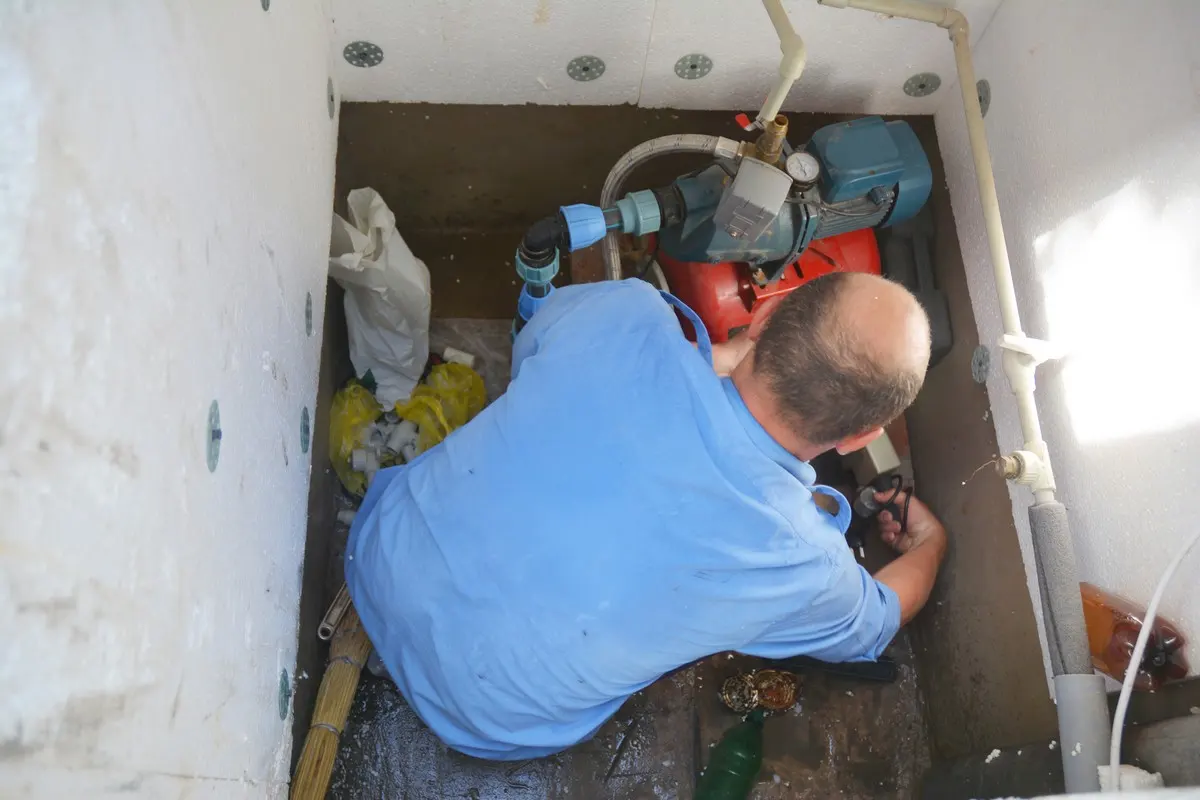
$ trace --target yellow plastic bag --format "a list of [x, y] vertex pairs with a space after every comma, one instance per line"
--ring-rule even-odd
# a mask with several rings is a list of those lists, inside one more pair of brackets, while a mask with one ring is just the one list
[[330, 423], [330, 458], [336, 473], [347, 490], [359, 496], [365, 495], [366, 477], [363, 473], [354, 471], [351, 467], [351, 455], [354, 449], [364, 447], [370, 426], [382, 415], [382, 409], [370, 391], [360, 384], [352, 383], [336, 393], [331, 406]]
[[419, 429], [416, 452], [422, 453], [445, 439], [450, 432], [465, 424], [486, 406], [486, 391], [481, 376], [469, 367], [455, 363], [444, 363], [433, 367], [425, 382], [416, 387], [408, 401], [397, 403], [395, 411], [400, 417], [416, 424]]

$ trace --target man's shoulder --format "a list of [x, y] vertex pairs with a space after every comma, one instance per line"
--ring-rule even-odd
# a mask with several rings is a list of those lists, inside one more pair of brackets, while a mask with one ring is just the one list
[[580, 336], [586, 337], [589, 343], [608, 342], [618, 345], [624, 335], [635, 334], [644, 337], [652, 330], [674, 335], [678, 333], [679, 327], [672, 309], [656, 288], [638, 278], [620, 281], [608, 281], [568, 286], [554, 292], [550, 299], [534, 318], [535, 323], [541, 315], [549, 328], [554, 328], [554, 336], [573, 340]]
[[635, 278], [618, 281], [609, 280], [590, 283], [568, 285], [556, 291], [552, 297], [552, 302], [591, 306], [612, 301], [650, 308], [665, 305], [658, 290], [645, 281]]

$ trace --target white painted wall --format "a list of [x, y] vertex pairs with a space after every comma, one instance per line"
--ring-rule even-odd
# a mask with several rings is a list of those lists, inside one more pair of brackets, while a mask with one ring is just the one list
[[[634, 104], [651, 107], [758, 110], [777, 75], [780, 48], [767, 14], [758, 0], [523, 0], [483, 2], [472, 0], [334, 0], [338, 76], [348, 100], [488, 104]], [[953, 59], [945, 33], [930, 25], [820, 6], [813, 0], [785, 0], [785, 8], [808, 47], [808, 67], [783, 108], [789, 110], [877, 113], [933, 113], [953, 79]], [[373, 68], [355, 68], [339, 56], [344, 45], [357, 40], [371, 41], [384, 49], [384, 62]], [[565, 74], [568, 61], [583, 53], [601, 57], [608, 68], [599, 80], [575, 83]], [[675, 75], [674, 64], [682, 55], [701, 52], [714, 60], [714, 70], [702, 80], [684, 80]], [[901, 89], [908, 76], [928, 70], [940, 74], [945, 82], [941, 91], [924, 98], [910, 98]], [[1001, 0], [959, 0], [958, 7], [969, 17], [978, 38]]]
[[[286, 791], [291, 723], [277, 714], [280, 670], [293, 671], [310, 457], [300, 449], [300, 410], [315, 401], [320, 335], [305, 335], [305, 298], [310, 292], [320, 332], [330, 221], [336, 124], [326, 109], [331, 36], [324, 0], [243, 0], [141, 0], [40, 3], [0, 2], [0, 458], [0, 797], [281, 797]], [[205, 461], [206, 418], [211, 400], [219, 400], [224, 434], [219, 465], [211, 475]]]
[[[1081, 577], [1146, 605], [1161, 571], [1198, 525], [1195, 499], [1200, 480], [1200, 375], [1195, 368], [1200, 318], [1200, 5], [1190, 0], [1040, 2], [1036, 0], [1005, 0], [975, 50], [978, 75], [991, 81], [992, 103], [985, 120], [1025, 330], [1068, 347], [1069, 359], [1041, 369], [1037, 396], [1063, 502], [1069, 507]], [[1001, 327], [960, 104], [948, 93], [935, 116], [974, 307], [983, 342], [997, 342]], [[1161, 610], [1190, 635], [1190, 663], [1200, 666], [1200, 605], [1194, 597], [1200, 570], [1200, 552], [1181, 571]], [[1015, 408], [1001, 370], [995, 368], [988, 384], [1001, 448], [1012, 448], [1022, 441]], [[1015, 489], [1012, 496], [1027, 566], [1033, 563], [1025, 508], [1029, 494]]]

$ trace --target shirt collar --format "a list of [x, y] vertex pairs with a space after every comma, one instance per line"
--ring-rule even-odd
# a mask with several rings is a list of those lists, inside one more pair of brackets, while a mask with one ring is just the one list
[[761, 451], [807, 487], [813, 487], [816, 478], [815, 471], [809, 463], [801, 460], [789, 452], [770, 435], [750, 412], [732, 380], [728, 377], [721, 377], [721, 384], [735, 414], [748, 436]]

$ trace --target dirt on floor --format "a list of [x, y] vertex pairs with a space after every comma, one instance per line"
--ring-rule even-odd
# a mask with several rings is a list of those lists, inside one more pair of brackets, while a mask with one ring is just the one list
[[[339, 755], [329, 796], [334, 800], [385, 798], [495, 800], [575, 800], [579, 798], [625, 798], [635, 800], [689, 798], [713, 744], [741, 718], [720, 704], [717, 693], [725, 677], [760, 666], [761, 660], [733, 654], [720, 654], [666, 677], [634, 697], [590, 740], [551, 758], [509, 763], [481, 761], [453, 752], [426, 729], [390, 681], [368, 676], [360, 687]], [[886, 797], [912, 797], [929, 763], [919, 692], [907, 642], [902, 635], [889, 651], [899, 662], [900, 678], [895, 684], [872, 684], [816, 673], [803, 675], [798, 706], [765, 722], [764, 765], [751, 797], [755, 800], [840, 797], [855, 800]]]

